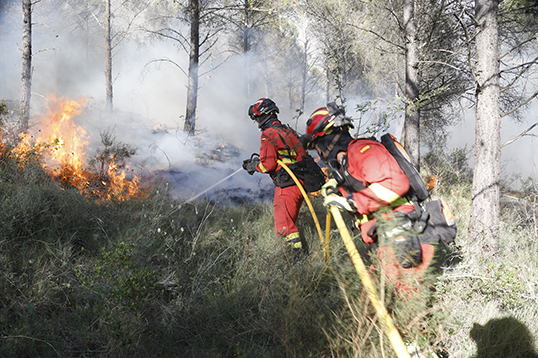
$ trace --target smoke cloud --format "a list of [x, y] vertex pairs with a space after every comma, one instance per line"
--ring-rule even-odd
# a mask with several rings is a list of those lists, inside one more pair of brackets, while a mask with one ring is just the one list
[[[88, 132], [93, 150], [100, 145], [100, 132], [112, 128], [118, 140], [137, 148], [133, 164], [134, 169], [155, 172], [167, 172], [175, 194], [187, 198], [204, 190], [241, 167], [242, 161], [259, 150], [260, 134], [256, 124], [247, 117], [248, 106], [261, 97], [270, 97], [279, 105], [281, 121], [304, 133], [306, 118], [317, 108], [326, 104], [323, 96], [309, 96], [303, 116], [297, 122], [292, 118], [297, 114], [288, 106], [289, 100], [281, 93], [254, 92], [248, 99], [245, 78], [245, 59], [239, 55], [233, 56], [221, 66], [217, 66], [224, 58], [216, 55], [199, 70], [206, 75], [200, 77], [198, 100], [197, 126], [199, 133], [196, 137], [188, 136], [182, 131], [185, 111], [187, 78], [181, 70], [169, 62], [154, 61], [160, 59], [174, 61], [186, 72], [188, 65], [187, 54], [170, 43], [143, 37], [129, 37], [114, 49], [113, 65], [115, 114], [111, 118], [103, 112], [105, 97], [105, 78], [104, 37], [103, 32], [91, 17], [82, 23], [74, 21], [69, 12], [53, 11], [46, 2], [39, 2], [34, 5], [33, 52], [32, 115], [44, 112], [48, 96], [53, 94], [71, 99], [87, 98], [87, 109], [76, 121]], [[14, 2], [12, 8], [8, 4], [0, 14], [0, 49], [0, 98], [18, 100], [20, 91], [20, 54], [18, 50], [22, 37], [20, 3]], [[536, 148], [533, 138], [525, 138], [503, 149], [503, 157], [506, 172], [519, 172], [525, 175], [536, 174]], [[273, 187], [269, 176], [256, 173], [253, 177], [242, 171], [214, 189], [242, 190], [246, 193], [271, 191]], [[450, 148], [472, 146], [474, 142], [474, 113], [468, 113], [460, 125], [453, 128], [454, 134], [449, 141]], [[504, 121], [503, 126], [503, 142], [511, 138], [533, 123], [526, 122], [520, 125]], [[348, 99], [348, 115], [355, 116], [354, 107], [365, 99], [359, 96]], [[403, 123], [402, 119], [393, 123], [389, 131], [400, 137]]]
[[[246, 98], [246, 89], [244, 84], [243, 59], [239, 56], [232, 58], [218, 69], [200, 78], [200, 88], [198, 96], [197, 136], [189, 136], [182, 131], [185, 111], [187, 78], [179, 68], [169, 62], [155, 60], [164, 59], [173, 61], [186, 70], [188, 66], [188, 56], [169, 43], [157, 40], [125, 41], [115, 48], [113, 62], [115, 115], [109, 116], [103, 112], [105, 100], [105, 80], [104, 35], [98, 31], [89, 38], [86, 29], [97, 24], [77, 24], [46, 8], [42, 2], [34, 6], [33, 21], [33, 71], [31, 113], [33, 122], [46, 110], [47, 98], [52, 95], [76, 100], [85, 98], [87, 105], [83, 113], [75, 118], [75, 122], [86, 130], [90, 143], [89, 152], [95, 152], [101, 145], [100, 132], [111, 130], [118, 141], [138, 148], [131, 167], [138, 171], [165, 174], [174, 195], [186, 198], [199, 193], [240, 168], [243, 160], [259, 150], [260, 136], [257, 125], [247, 117], [248, 101], [254, 101], [261, 95], [251, 99]], [[2, 38], [0, 98], [18, 101], [20, 90], [20, 55], [17, 49], [21, 42], [21, 13], [19, 4], [1, 17]], [[257, 174], [251, 176], [241, 171], [211, 191], [233, 190], [239, 198], [242, 190], [246, 199], [256, 200], [256, 192], [271, 192], [273, 185], [268, 175]], [[201, 68], [200, 73], [209, 69]]]

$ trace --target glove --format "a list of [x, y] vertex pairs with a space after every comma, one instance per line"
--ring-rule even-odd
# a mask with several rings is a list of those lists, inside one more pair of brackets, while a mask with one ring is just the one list
[[325, 198], [330, 195], [336, 193], [337, 191], [338, 182], [337, 182], [335, 178], [331, 179], [326, 183], [322, 186], [321, 191], [322, 196]]
[[363, 242], [369, 245], [373, 243], [377, 240], [377, 234], [376, 229], [377, 227], [376, 222], [376, 218], [372, 218], [371, 220], [365, 222], [361, 222], [360, 218], [355, 221], [355, 225], [360, 231]]
[[352, 207], [350, 202], [345, 198], [341, 196], [334, 194], [332, 194], [325, 197], [323, 204], [326, 207], [335, 206], [342, 211], [347, 210], [345, 211], [354, 212], [357, 211]]
[[247, 171], [249, 173], [247, 174], [253, 175], [257, 170], [256, 168], [260, 161], [258, 157], [254, 157], [256, 158], [244, 160], [242, 165], [243, 169]]

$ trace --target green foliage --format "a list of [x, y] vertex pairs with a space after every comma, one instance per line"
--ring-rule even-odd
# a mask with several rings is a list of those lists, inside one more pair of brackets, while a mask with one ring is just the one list
[[535, 29], [538, 15], [538, 4], [532, 0], [510, 0], [501, 3], [499, 6], [499, 11], [505, 18], [513, 21], [514, 30], [518, 32], [532, 32], [532, 29]]
[[[519, 226], [520, 217], [524, 212], [524, 205], [508, 206], [503, 207], [501, 236], [499, 243], [499, 252], [493, 255], [482, 247], [483, 242], [469, 240], [466, 234], [469, 220], [470, 204], [470, 187], [467, 185], [466, 195], [460, 190], [444, 191], [443, 196], [450, 204], [457, 218], [458, 226], [457, 248], [459, 259], [457, 263], [449, 263], [445, 272], [436, 282], [436, 288], [438, 301], [444, 311], [450, 314], [442, 323], [448, 336], [443, 343], [450, 348], [449, 352], [461, 352], [455, 356], [467, 357], [496, 356], [512, 356], [500, 354], [499, 349], [512, 349], [513, 353], [518, 351], [516, 341], [511, 342], [495, 337], [499, 332], [481, 331], [479, 337], [473, 337], [473, 329], [479, 326], [490, 327], [501, 317], [511, 317], [519, 327], [526, 327], [531, 334], [525, 344], [535, 345], [538, 329], [535, 318], [538, 313], [536, 304], [538, 257], [538, 244], [535, 239], [536, 225]], [[514, 337], [513, 331], [507, 326], [501, 336]], [[496, 340], [500, 345], [492, 344]]]
[[114, 168], [113, 170], [121, 169], [125, 168], [127, 160], [136, 154], [136, 149], [127, 144], [118, 141], [114, 134], [114, 130], [109, 128], [109, 129], [100, 133], [103, 147], [99, 149], [94, 159], [91, 160], [89, 164], [98, 170], [101, 176], [106, 176], [109, 169]]
[[447, 188], [449, 191], [452, 186], [460, 184], [467, 184], [472, 182], [472, 169], [469, 165], [471, 150], [465, 146], [462, 148], [455, 148], [451, 151], [447, 153], [443, 148], [434, 148], [424, 156], [421, 159], [421, 164], [424, 168], [427, 176], [435, 176], [441, 188]]
[[17, 254], [16, 250], [33, 247], [36, 241], [41, 240], [48, 243], [58, 240], [65, 243], [71, 242], [80, 245], [84, 245], [89, 249], [95, 248], [94, 243], [94, 234], [98, 236], [101, 229], [92, 214], [100, 209], [75, 192], [71, 190], [61, 190], [43, 170], [36, 157], [29, 157], [23, 166], [7, 154], [0, 159], [0, 200], [2, 204], [0, 211], [0, 244], [4, 245], [7, 252], [13, 252]]
[[[378, 100], [371, 101], [369, 100], [356, 106], [356, 110], [359, 114], [359, 122], [357, 126], [357, 131], [354, 137], [363, 137], [376, 136], [381, 133], [386, 132], [394, 121], [402, 117], [404, 112], [403, 101], [398, 97], [396, 97], [384, 106], [378, 104]], [[364, 125], [367, 127], [363, 129]]]
[[145, 327], [139, 320], [144, 317], [142, 313], [147, 311], [159, 295], [156, 285], [161, 273], [159, 269], [153, 269], [151, 264], [144, 260], [135, 244], [121, 241], [112, 247], [101, 249], [101, 257], [95, 260], [93, 264], [74, 268], [75, 275], [82, 285], [81, 290], [87, 290], [86, 295], [94, 297], [93, 313], [100, 317], [98, 324], [100, 332], [106, 334], [110, 351], [122, 354], [126, 352], [134, 352], [133, 342], [136, 338], [133, 333], [140, 333], [140, 329]]
[[148, 267], [141, 267], [134, 256], [135, 245], [119, 242], [116, 247], [109, 249], [101, 249], [102, 259], [98, 259], [93, 266], [92, 272], [86, 273], [75, 268], [75, 274], [85, 288], [95, 292], [102, 287], [105, 287], [105, 291], [101, 293], [111, 308], [118, 307], [128, 310], [143, 309], [154, 296], [154, 290], [159, 272], [148, 271]]
[[488, 278], [486, 281], [482, 280], [472, 287], [478, 291], [487, 298], [500, 300], [500, 308], [511, 310], [529, 304], [529, 301], [522, 295], [528, 288], [526, 283], [521, 279], [522, 273], [519, 267], [502, 263], [497, 265], [490, 261], [486, 264], [486, 268], [485, 272]]

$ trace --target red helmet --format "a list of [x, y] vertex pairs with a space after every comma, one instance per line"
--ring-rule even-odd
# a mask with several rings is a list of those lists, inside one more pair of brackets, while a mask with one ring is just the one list
[[322, 137], [334, 131], [343, 129], [348, 130], [353, 128], [352, 119], [345, 116], [343, 108], [338, 106], [333, 102], [329, 102], [326, 107], [319, 108], [313, 112], [307, 122], [306, 134], [304, 138], [304, 145], [308, 148], [316, 138]]
[[324, 136], [331, 127], [333, 127], [334, 123], [333, 119], [330, 115], [328, 109], [325, 107], [321, 107], [314, 111], [309, 118], [306, 124], [307, 124], [306, 133], [310, 142], [319, 137]]
[[279, 113], [279, 109], [276, 105], [271, 99], [267, 98], [261, 98], [249, 107], [248, 113], [251, 119], [258, 121], [258, 117], [274, 113]]

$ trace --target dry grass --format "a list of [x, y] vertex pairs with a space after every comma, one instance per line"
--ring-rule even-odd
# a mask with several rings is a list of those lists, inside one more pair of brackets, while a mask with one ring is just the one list
[[[153, 189], [148, 198], [106, 205], [96, 203], [72, 190], [62, 190], [43, 173], [38, 166], [28, 162], [22, 170], [6, 157], [0, 161], [0, 356], [127, 357], [394, 357], [394, 353], [369, 302], [337, 232], [332, 230], [331, 260], [325, 263], [321, 242], [309, 210], [303, 206], [298, 224], [310, 247], [310, 255], [304, 260], [294, 261], [274, 234], [271, 203], [231, 207], [202, 201], [182, 206], [168, 195], [166, 187]], [[452, 357], [487, 357], [488, 352], [502, 349], [511, 356], [533, 349], [538, 331], [538, 280], [536, 226], [529, 206], [508, 206], [504, 208], [501, 253], [495, 257], [487, 256], [476, 243], [466, 241], [470, 201], [468, 184], [439, 188], [438, 194], [449, 202], [458, 220], [459, 233], [456, 244], [444, 248], [440, 274], [411, 299], [402, 299], [382, 276], [375, 276], [381, 297], [405, 339]], [[319, 198], [312, 198], [321, 227], [325, 228], [325, 211]], [[363, 258], [368, 264], [370, 259], [357, 233], [352, 231]], [[498, 336], [515, 338], [497, 341]]]

